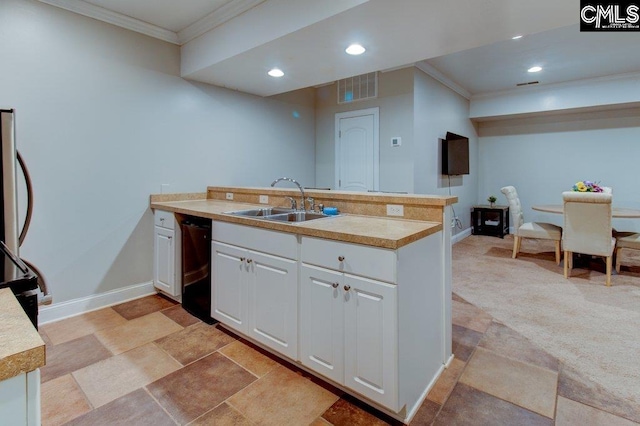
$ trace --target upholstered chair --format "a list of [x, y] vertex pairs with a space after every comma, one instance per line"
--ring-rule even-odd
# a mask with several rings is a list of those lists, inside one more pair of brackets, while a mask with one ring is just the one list
[[570, 191], [563, 192], [564, 212], [564, 221], [562, 243], [564, 250], [564, 277], [569, 278], [569, 272], [572, 268], [572, 254], [577, 253], [606, 257], [606, 285], [611, 286], [611, 273], [613, 252], [616, 244], [616, 239], [612, 237], [612, 212], [611, 205], [612, 195], [607, 193], [579, 192]]
[[621, 257], [620, 255], [622, 250], [640, 250], [640, 233], [626, 232], [613, 232], [616, 239], [616, 261], [615, 268], [617, 273], [621, 272], [620, 271], [621, 261]]
[[506, 186], [500, 190], [506, 197], [508, 201], [511, 220], [511, 224], [514, 229], [514, 242], [512, 258], [516, 258], [520, 251], [522, 238], [542, 239], [555, 241], [555, 246], [556, 264], [560, 265], [561, 252], [560, 247], [560, 243], [562, 235], [562, 228], [553, 224], [542, 222], [524, 222], [524, 219], [521, 204], [516, 189], [512, 186]]

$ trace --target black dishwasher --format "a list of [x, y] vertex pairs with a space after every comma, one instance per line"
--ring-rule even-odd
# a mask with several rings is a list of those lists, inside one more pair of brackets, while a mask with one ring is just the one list
[[181, 222], [182, 240], [182, 305], [185, 310], [205, 322], [211, 324], [216, 322], [211, 316], [211, 220], [197, 217], [185, 216]]

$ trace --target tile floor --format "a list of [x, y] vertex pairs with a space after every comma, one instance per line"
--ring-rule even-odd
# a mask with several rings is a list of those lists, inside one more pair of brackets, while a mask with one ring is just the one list
[[[43, 326], [39, 330], [47, 345], [47, 364], [42, 370], [42, 425], [49, 425], [309, 425], [382, 425], [399, 423], [289, 364], [281, 361], [222, 328], [202, 323], [173, 302], [160, 296], [151, 296]], [[577, 372], [566, 369], [560, 362], [481, 310], [454, 295], [453, 306], [453, 349], [455, 358], [429, 394], [411, 424], [416, 425], [632, 425], [640, 423], [640, 407], [622, 404]]]

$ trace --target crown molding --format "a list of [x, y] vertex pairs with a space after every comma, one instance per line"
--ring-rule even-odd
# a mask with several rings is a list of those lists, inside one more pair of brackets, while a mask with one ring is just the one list
[[525, 86], [492, 92], [488, 92], [475, 95], [472, 96], [473, 100], [480, 100], [519, 94], [523, 93], [524, 91], [531, 92], [543, 92], [551, 90], [557, 90], [562, 88], [587, 86], [599, 83], [621, 80], [636, 80], [640, 79], [640, 72], [632, 72], [628, 73], [616, 74], [611, 75], [575, 80], [571, 81], [548, 84], [529, 86]]
[[175, 44], [179, 44], [178, 35], [174, 32], [127, 16], [80, 0], [38, 0], [41, 2], [108, 23], [162, 40]]
[[460, 95], [469, 100], [471, 99], [472, 95], [469, 91], [464, 88], [450, 79], [442, 73], [433, 67], [428, 64], [424, 61], [416, 62], [415, 66], [419, 69]]
[[182, 45], [215, 28], [234, 18], [260, 4], [266, 0], [232, 0], [189, 26], [181, 30], [177, 34], [178, 44]]

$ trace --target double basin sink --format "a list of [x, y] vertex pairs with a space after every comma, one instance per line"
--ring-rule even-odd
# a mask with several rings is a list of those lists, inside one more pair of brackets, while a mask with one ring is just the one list
[[298, 211], [290, 209], [271, 207], [264, 207], [266, 208], [244, 210], [227, 212], [227, 214], [239, 216], [250, 217], [250, 218], [284, 222], [303, 222], [316, 219], [325, 218], [331, 216], [321, 213], [305, 211]]

